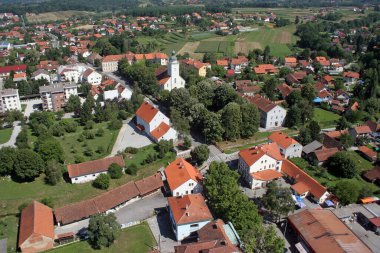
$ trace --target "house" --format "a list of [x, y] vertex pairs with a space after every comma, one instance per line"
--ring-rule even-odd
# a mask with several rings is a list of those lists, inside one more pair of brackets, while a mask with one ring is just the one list
[[324, 90], [326, 89], [322, 90], [318, 93], [317, 98], [318, 99], [319, 99], [323, 102], [331, 104], [330, 103], [332, 102], [333, 98], [332, 94], [326, 90]]
[[251, 80], [235, 80], [235, 82], [236, 90], [240, 93], [244, 95], [251, 96], [253, 96], [258, 93], [261, 89], [261, 87], [253, 84]]
[[323, 144], [316, 140], [314, 140], [314, 141], [304, 146], [303, 147], [302, 152], [302, 156], [306, 158], [307, 157], [313, 152], [317, 150], [322, 149], [323, 145]]
[[39, 91], [43, 104], [43, 109], [45, 110], [49, 110], [58, 111], [62, 109], [64, 107], [70, 96], [74, 95], [78, 95], [77, 89], [77, 85], [75, 84], [69, 84], [57, 83], [59, 84], [54, 84], [45, 86], [41, 86], [39, 87]]
[[177, 197], [167, 197], [169, 213], [172, 227], [177, 241], [181, 241], [195, 232], [202, 228], [208, 223], [214, 219], [207, 205], [203, 196], [199, 194], [194, 194], [181, 196]]
[[257, 74], [276, 74], [278, 71], [273, 64], [261, 64], [253, 68], [254, 72]]
[[289, 73], [285, 78], [285, 80], [287, 84], [292, 85], [299, 85], [303, 79], [303, 78], [307, 76], [307, 75], [306, 71], [295, 71], [297, 72]]
[[318, 63], [323, 67], [323, 69], [327, 70], [330, 66], [330, 61], [325, 58], [327, 57], [317, 56], [315, 60]]
[[291, 182], [292, 184], [291, 189], [294, 193], [302, 198], [309, 196], [311, 196], [317, 203], [322, 204], [326, 200], [329, 195], [326, 188], [313, 178], [289, 160], [284, 160], [282, 164], [282, 171]]
[[248, 101], [253, 104], [257, 106], [260, 112], [260, 126], [266, 129], [269, 129], [279, 127], [283, 125], [285, 121], [286, 114], [286, 110], [285, 109], [266, 98], [265, 98], [258, 94], [254, 95], [256, 96], [251, 97], [247, 97]]
[[8, 78], [12, 72], [17, 73], [25, 73], [27, 68], [27, 65], [23, 64], [22, 65], [18, 65], [6, 66], [0, 67], [0, 78]]
[[109, 157], [96, 160], [89, 161], [77, 164], [71, 164], [67, 165], [68, 173], [71, 183], [84, 183], [95, 180], [100, 174], [106, 174], [110, 165], [114, 163], [122, 167], [126, 167], [125, 166], [124, 160], [122, 156], [116, 156], [112, 157]]
[[350, 85], [354, 84], [359, 80], [360, 76], [360, 74], [356, 72], [347, 71], [349, 72], [344, 72], [343, 74], [343, 78], [344, 82], [346, 85]]
[[364, 172], [362, 176], [363, 178], [372, 183], [377, 183], [375, 184], [380, 185], [380, 168], [378, 165], [370, 170]]
[[18, 73], [15, 73], [13, 77], [13, 81], [16, 82], [25, 81], [27, 80], [27, 76], [26, 73], [22, 72]]
[[150, 137], [155, 141], [158, 142], [161, 140], [173, 140], [173, 141], [177, 140], [178, 134], [170, 125], [170, 121], [168, 117], [166, 117], [163, 113], [153, 106], [148, 102], [144, 102], [136, 112], [136, 120], [137, 128], [143, 131]]
[[101, 84], [102, 79], [102, 75], [90, 68], [88, 68], [83, 72], [82, 76], [82, 80], [92, 85], [97, 85]]
[[50, 73], [47, 71], [43, 69], [39, 69], [34, 72], [33, 71], [32, 78], [32, 79], [37, 80], [45, 79], [49, 84], [51, 82]]
[[21, 105], [19, 96], [18, 89], [2, 89], [4, 90], [0, 90], [0, 114], [2, 114], [8, 111], [14, 110], [21, 111]]
[[142, 198], [150, 195], [158, 191], [163, 187], [163, 183], [161, 175], [161, 173], [157, 173], [153, 175], [142, 179], [135, 182], [136, 188], [138, 189], [140, 197], [142, 197]]
[[177, 88], [177, 89], [186, 87], [185, 86], [185, 81], [180, 75], [179, 68], [180, 70], [180, 65], [175, 55], [175, 51], [170, 58], [169, 61], [167, 68], [165, 67], [161, 67], [156, 70], [156, 76], [158, 83], [159, 86], [161, 90], [168, 90], [169, 92], [174, 89]]
[[241, 244], [241, 240], [234, 227], [232, 223], [228, 222], [226, 225], [222, 220], [218, 219], [208, 223], [202, 228], [196, 232], [196, 237], [195, 242], [185, 243], [181, 245], [174, 246], [175, 253], [200, 252], [213, 252], [234, 253], [238, 253], [243, 252], [238, 248]]
[[184, 59], [186, 60], [182, 60], [181, 63], [194, 69], [195, 69], [196, 72], [197, 70], [197, 74], [202, 77], [206, 77], [207, 72], [207, 68], [208, 69], [211, 67], [210, 64], [204, 63], [198, 60], [190, 59]]
[[232, 58], [230, 62], [230, 66], [232, 70], [233, 69], [236, 74], [240, 74], [242, 70], [243, 70], [248, 66], [249, 60], [244, 56], [239, 56], [236, 58]]
[[217, 60], [216, 64], [218, 64], [216, 65], [222, 67], [226, 70], [228, 69], [229, 65], [228, 59], [219, 59], [221, 60]]
[[280, 149], [280, 153], [286, 158], [301, 157], [302, 153], [302, 150], [303, 146], [294, 139], [285, 134], [281, 132], [277, 131], [278, 132], [273, 132], [268, 138], [269, 142], [272, 143], [277, 143]]
[[132, 95], [132, 92], [128, 87], [121, 84], [117, 84], [115, 88], [117, 89], [119, 93], [119, 97], [122, 99], [126, 99], [127, 100], [131, 99]]
[[377, 160], [377, 152], [374, 151], [366, 146], [360, 146], [358, 149], [360, 153], [361, 153], [364, 158], [372, 162], [378, 161]]
[[293, 57], [285, 57], [285, 66], [291, 68], [295, 68], [297, 65], [297, 58]]
[[285, 83], [283, 83], [279, 85], [278, 84], [277, 88], [281, 95], [283, 99], [287, 99], [285, 98], [293, 91], [298, 89], [296, 87], [295, 89]]
[[118, 70], [118, 63], [121, 59], [126, 58], [126, 56], [122, 54], [120, 55], [111, 55], [105, 56], [102, 60], [102, 71], [105, 72], [114, 72]]
[[172, 196], [180, 196], [189, 194], [198, 193], [202, 192], [202, 183], [203, 177], [199, 170], [194, 167], [183, 158], [178, 158], [171, 163], [165, 168], [164, 172], [166, 179], [168, 185]]
[[339, 149], [335, 147], [333, 148], [324, 148], [317, 150], [316, 150], [309, 155], [309, 160], [317, 162], [318, 165], [322, 165], [323, 164], [332, 156], [336, 154], [339, 150]]
[[18, 246], [22, 252], [27, 253], [32, 253], [41, 252], [53, 248], [55, 235], [54, 230], [54, 226], [53, 213], [51, 208], [36, 201], [34, 201], [22, 210], [21, 214], [19, 230], [18, 242]]
[[280, 152], [279, 146], [273, 142], [272, 143], [264, 144], [260, 146], [257, 146], [242, 150], [239, 153], [238, 171], [241, 173], [245, 181], [249, 184], [252, 189], [265, 187], [267, 183], [275, 179], [282, 177], [281, 170], [282, 161], [284, 160]]
[[299, 241], [295, 246], [299, 252], [312, 252], [317, 253], [334, 252], [353, 252], [368, 253], [372, 252], [346, 225], [334, 215], [334, 213], [326, 209], [307, 209], [300, 212], [288, 216], [288, 223], [293, 229]]
[[354, 140], [359, 137], [369, 137], [369, 136], [372, 132], [370, 127], [367, 125], [360, 125], [362, 126], [357, 126], [348, 130], [349, 134], [351, 135]]

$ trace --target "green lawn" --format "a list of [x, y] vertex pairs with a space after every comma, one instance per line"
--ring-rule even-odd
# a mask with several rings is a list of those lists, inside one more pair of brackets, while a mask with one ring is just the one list
[[147, 223], [142, 223], [142, 224], [127, 228], [122, 231], [118, 238], [111, 247], [99, 250], [92, 249], [88, 242], [84, 241], [78, 242], [49, 251], [47, 252], [56, 253], [88, 253], [92, 252], [103, 253], [103, 252], [116, 253], [122, 252], [127, 253], [144, 253], [148, 252], [154, 248], [157, 244], [149, 227]]
[[[139, 149], [139, 151], [135, 154], [127, 154], [125, 158], [125, 162], [127, 167], [132, 164], [136, 164], [138, 168], [144, 167], [143, 162], [148, 156], [150, 154], [157, 154], [157, 152], [155, 149], [156, 146], [157, 145], [153, 144]], [[171, 161], [175, 160], [175, 154], [170, 152], [162, 159], [160, 159], [160, 163], [164, 165]]]
[[319, 123], [321, 127], [322, 128], [335, 127], [336, 125], [336, 121], [340, 119], [341, 116], [335, 113], [319, 108], [316, 108], [314, 109], [313, 120]]
[[2, 144], [8, 142], [12, 134], [13, 128], [4, 128], [6, 129], [1, 129], [0, 132], [0, 144]]
[[360, 169], [362, 171], [366, 171], [372, 169], [374, 166], [371, 162], [362, 157], [361, 155], [356, 152], [352, 151], [348, 151], [353, 159], [354, 159], [357, 165]]
[[0, 239], [7, 238], [7, 252], [16, 252], [17, 243], [18, 223], [18, 219], [19, 218], [14, 215], [9, 215], [11, 216], [4, 217], [0, 219]]

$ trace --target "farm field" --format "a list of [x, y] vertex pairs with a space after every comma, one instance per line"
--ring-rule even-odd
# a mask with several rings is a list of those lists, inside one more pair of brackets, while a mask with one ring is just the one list
[[54, 253], [87, 253], [96, 252], [100, 253], [107, 252], [114, 253], [112, 252], [137, 253], [145, 253], [150, 251], [157, 244], [149, 227], [147, 223], [143, 223], [138, 225], [124, 229], [122, 231], [117, 239], [111, 247], [98, 250], [92, 249], [88, 242], [84, 241], [79, 242], [75, 243], [52, 250], [47, 252]]
[[4, 128], [6, 129], [1, 129], [0, 132], [0, 144], [4, 144], [4, 143], [8, 142], [12, 134], [13, 128]]
[[27, 21], [32, 23], [36, 23], [50, 21], [64, 20], [69, 18], [73, 16], [78, 16], [91, 15], [95, 13], [84, 11], [58, 11], [56, 12], [49, 12], [37, 14], [26, 14]]

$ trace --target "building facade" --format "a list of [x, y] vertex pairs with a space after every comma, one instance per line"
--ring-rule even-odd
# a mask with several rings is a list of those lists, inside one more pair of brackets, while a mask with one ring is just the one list
[[5, 90], [0, 90], [0, 101], [1, 99], [0, 106], [0, 113], [5, 113], [6, 111], [15, 110], [21, 111], [21, 105], [19, 96], [18, 89], [3, 89]]
[[40, 86], [39, 89], [41, 98], [43, 102], [43, 109], [46, 110], [58, 111], [62, 109], [65, 105], [70, 96], [74, 95], [78, 95], [77, 89], [77, 85], [73, 84], [64, 84], [60, 83], [58, 84], [54, 84], [46, 86]]
[[285, 134], [281, 132], [273, 132], [268, 138], [269, 142], [274, 142], [278, 144], [281, 154], [286, 158], [300, 157], [302, 156], [302, 152], [303, 146], [294, 139]]

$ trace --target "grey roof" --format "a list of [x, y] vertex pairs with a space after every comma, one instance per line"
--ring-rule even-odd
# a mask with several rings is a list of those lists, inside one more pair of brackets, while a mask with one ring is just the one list
[[312, 142], [303, 147], [303, 150], [302, 151], [306, 154], [308, 154], [322, 147], [323, 145], [323, 144], [316, 140]]
[[0, 253], [6, 253], [7, 251], [7, 238], [3, 239], [0, 239]]
[[4, 89], [0, 91], [0, 95], [3, 96], [14, 96], [18, 94], [18, 90], [16, 89]]
[[55, 93], [64, 92], [64, 89], [69, 88], [77, 87], [77, 85], [76, 84], [72, 84], [68, 83], [67, 84], [59, 83], [58, 84], [54, 84], [45, 86], [41, 86], [39, 87], [39, 91], [40, 93], [47, 92]]
[[49, 74], [49, 72], [43, 69], [39, 69], [37, 70], [34, 72], [33, 72], [32, 76], [35, 77], [40, 74], [50, 75]]

